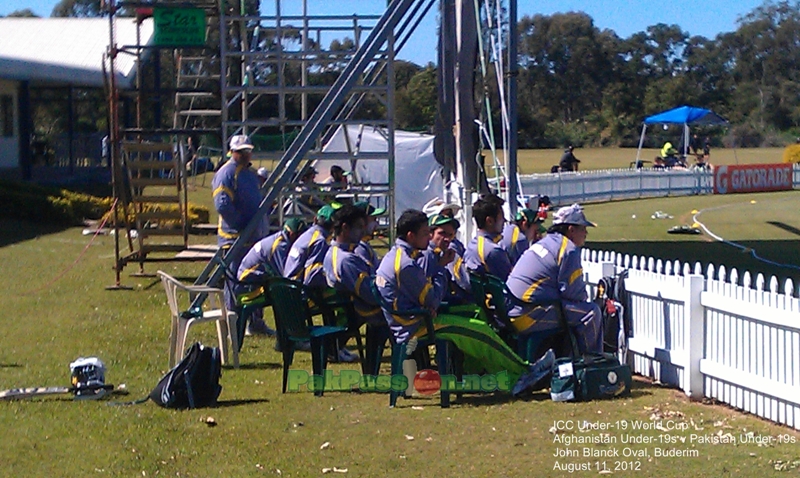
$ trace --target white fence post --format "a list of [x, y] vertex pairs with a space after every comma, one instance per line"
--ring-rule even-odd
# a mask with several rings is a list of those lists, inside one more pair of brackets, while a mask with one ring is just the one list
[[[614, 262], [601, 262], [601, 277], [615, 276], [616, 268]], [[613, 292], [612, 290], [608, 292]]]
[[684, 303], [684, 316], [687, 323], [684, 329], [685, 337], [684, 343], [686, 348], [687, 366], [684, 372], [684, 392], [693, 399], [702, 399], [704, 392], [704, 383], [703, 376], [700, 370], [700, 364], [704, 354], [704, 309], [701, 303], [701, 295], [704, 289], [704, 276], [693, 274], [686, 277], [685, 288], [686, 297]]

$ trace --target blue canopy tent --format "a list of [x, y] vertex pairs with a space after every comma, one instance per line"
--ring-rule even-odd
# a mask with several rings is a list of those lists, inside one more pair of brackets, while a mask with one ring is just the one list
[[648, 125], [657, 124], [665, 124], [663, 125], [675, 124], [684, 126], [683, 151], [684, 156], [688, 154], [689, 144], [690, 125], [717, 125], [728, 124], [727, 120], [708, 109], [690, 106], [681, 106], [645, 118], [637, 152], [637, 163], [640, 158], [640, 155]]

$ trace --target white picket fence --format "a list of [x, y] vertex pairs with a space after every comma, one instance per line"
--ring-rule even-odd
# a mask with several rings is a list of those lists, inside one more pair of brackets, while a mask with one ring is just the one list
[[600, 278], [628, 268], [629, 272], [625, 284], [632, 297], [631, 304], [634, 337], [630, 341], [629, 361], [634, 372], [680, 388], [693, 398], [708, 397], [765, 418], [800, 430], [800, 295], [790, 279], [780, 286], [774, 276], [768, 281], [759, 273], [754, 280], [747, 271], [741, 277], [737, 271], [709, 265], [704, 275], [700, 263], [693, 265], [599, 251], [583, 250], [583, 265], [589, 288], [593, 290]]
[[[628, 199], [709, 194], [713, 193], [714, 177], [713, 172], [705, 170], [685, 169], [659, 169], [643, 168], [636, 169], [593, 170], [589, 171], [523, 175], [519, 177], [521, 194], [527, 198], [538, 195], [548, 195], [554, 205]], [[795, 189], [800, 188], [800, 165], [796, 164], [793, 168], [793, 184]]]

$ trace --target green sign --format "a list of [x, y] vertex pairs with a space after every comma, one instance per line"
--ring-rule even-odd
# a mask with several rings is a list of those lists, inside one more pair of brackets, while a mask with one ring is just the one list
[[180, 8], [154, 7], [155, 34], [154, 45], [159, 46], [205, 46], [206, 26], [205, 10], [197, 8]]

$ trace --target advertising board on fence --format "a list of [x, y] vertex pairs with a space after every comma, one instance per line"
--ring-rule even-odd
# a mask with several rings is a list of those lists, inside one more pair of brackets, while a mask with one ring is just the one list
[[793, 189], [792, 178], [792, 164], [764, 164], [762, 165], [728, 165], [718, 166], [714, 172], [714, 194], [725, 194], [789, 190]]

